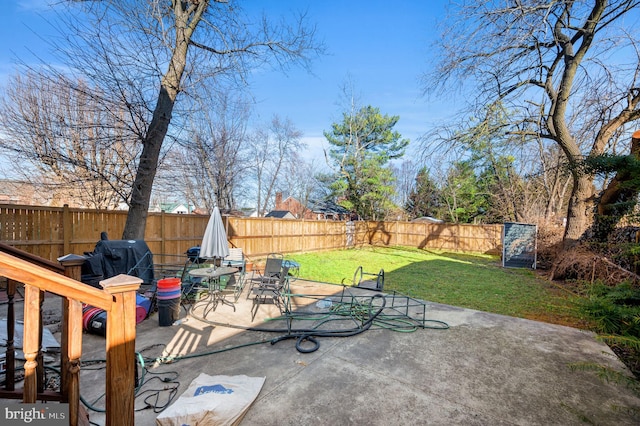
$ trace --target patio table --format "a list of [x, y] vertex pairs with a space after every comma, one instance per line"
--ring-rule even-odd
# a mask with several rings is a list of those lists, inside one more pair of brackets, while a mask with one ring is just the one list
[[205, 302], [207, 305], [204, 310], [204, 317], [209, 312], [216, 309], [218, 303], [226, 304], [232, 307], [235, 313], [235, 304], [223, 297], [221, 290], [221, 277], [231, 275], [239, 271], [239, 268], [231, 267], [218, 267], [216, 268], [197, 268], [189, 271], [189, 276], [200, 278], [207, 281], [208, 297], [203, 301], [196, 302], [198, 303]]

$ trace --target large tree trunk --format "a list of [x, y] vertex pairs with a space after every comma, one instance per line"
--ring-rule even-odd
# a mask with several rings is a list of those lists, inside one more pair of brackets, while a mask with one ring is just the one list
[[167, 133], [175, 100], [175, 94], [173, 99], [163, 85], [160, 91], [159, 97], [149, 129], [143, 144], [143, 149], [133, 187], [128, 215], [122, 238], [126, 240], [144, 240], [147, 217], [153, 185], [163, 141]]
[[593, 200], [594, 190], [591, 176], [577, 172], [573, 172], [573, 187], [568, 207], [567, 216], [567, 220], [563, 243], [565, 249], [574, 245], [577, 241], [589, 227], [591, 223], [594, 199]]
[[157, 102], [148, 131], [143, 142], [143, 149], [132, 191], [129, 211], [122, 238], [140, 240], [144, 239], [148, 210], [162, 145], [167, 133], [176, 99], [180, 89], [181, 82], [186, 66], [188, 48], [191, 37], [209, 3], [208, 1], [202, 1], [193, 4], [185, 2], [173, 2], [175, 18], [176, 37], [171, 59], [167, 71], [163, 76]]

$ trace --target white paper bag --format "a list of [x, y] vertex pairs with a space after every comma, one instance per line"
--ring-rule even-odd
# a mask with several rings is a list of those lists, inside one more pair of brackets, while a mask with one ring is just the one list
[[169, 407], [157, 416], [156, 421], [157, 426], [197, 426], [234, 425], [238, 424], [250, 406], [257, 397], [265, 381], [265, 377], [249, 377], [244, 375], [234, 376], [210, 376], [203, 373], [191, 383], [186, 391]]

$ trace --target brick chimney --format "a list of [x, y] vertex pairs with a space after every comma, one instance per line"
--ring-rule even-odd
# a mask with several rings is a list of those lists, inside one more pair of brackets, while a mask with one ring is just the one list
[[283, 210], [282, 203], [282, 192], [276, 192], [275, 197], [275, 210]]

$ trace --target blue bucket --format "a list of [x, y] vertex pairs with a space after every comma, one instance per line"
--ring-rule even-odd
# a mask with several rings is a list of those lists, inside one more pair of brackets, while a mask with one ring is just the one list
[[164, 291], [158, 290], [157, 293], [157, 300], [167, 300], [181, 297], [181, 290], [182, 289], [178, 288], [177, 289], [168, 291]]

